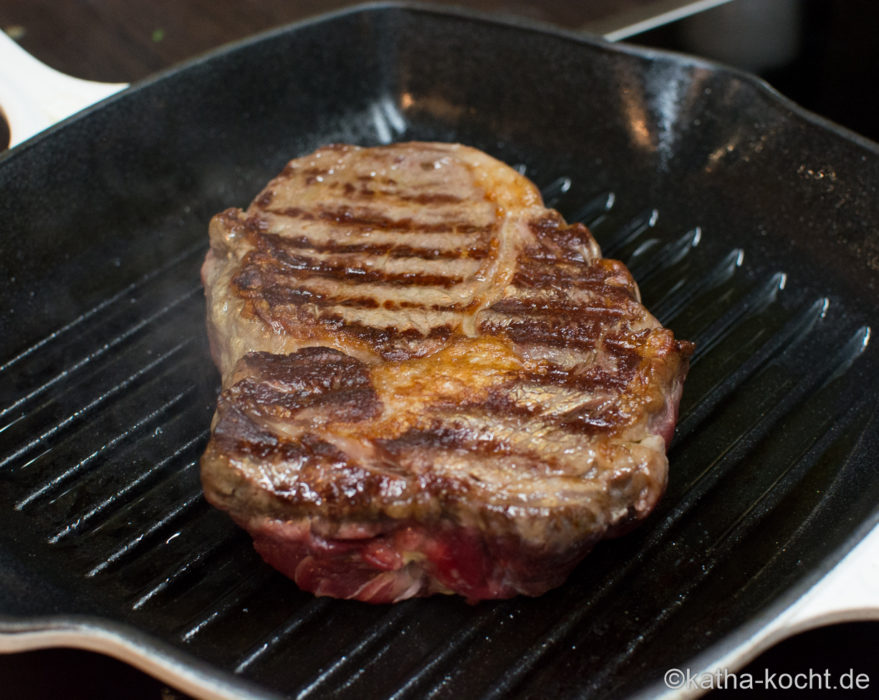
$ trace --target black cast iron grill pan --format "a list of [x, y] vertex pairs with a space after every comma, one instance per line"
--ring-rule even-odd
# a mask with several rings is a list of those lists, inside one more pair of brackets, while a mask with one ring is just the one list
[[[879, 148], [801, 111], [752, 78], [690, 58], [617, 46], [553, 30], [424, 8], [388, 4], [352, 11], [270, 33], [160, 75], [0, 157], [0, 636], [6, 649], [61, 642], [115, 653], [196, 694], [316, 697], [615, 697], [660, 690], [663, 670], [721, 656], [755, 634], [843, 556], [877, 522], [877, 357], [868, 339], [877, 322]], [[370, 144], [409, 139], [452, 140], [473, 145], [523, 169], [568, 219], [588, 222], [607, 255], [624, 260], [640, 283], [645, 304], [681, 337], [698, 343], [671, 454], [670, 488], [656, 513], [635, 533], [597, 547], [563, 587], [542, 597], [470, 605], [445, 596], [380, 607], [311, 597], [260, 562], [245, 535], [203, 501], [197, 471], [219, 385], [207, 348], [198, 270], [207, 246], [206, 221], [223, 207], [244, 205], [287, 160], [333, 140]]]

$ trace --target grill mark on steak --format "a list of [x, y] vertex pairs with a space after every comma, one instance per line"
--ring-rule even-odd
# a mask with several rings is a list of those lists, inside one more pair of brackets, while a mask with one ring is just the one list
[[520, 265], [513, 276], [512, 284], [522, 289], [547, 289], [559, 294], [572, 290], [587, 290], [599, 297], [607, 297], [609, 305], [624, 304], [628, 301], [638, 301], [635, 283], [628, 274], [621, 275], [615, 267], [607, 265], [604, 259], [591, 266], [574, 266], [562, 264], [548, 265], [533, 262]]
[[236, 405], [228, 396], [221, 395], [218, 404], [218, 412], [222, 411], [222, 420], [217, 423], [212, 432], [211, 441], [215, 450], [222, 454], [251, 456], [260, 459], [265, 459], [279, 451], [280, 440], [276, 434], [263, 425], [256, 423], [248, 418], [244, 410]]
[[336, 350], [323, 347], [308, 347], [288, 355], [279, 355], [263, 352], [249, 353], [240, 361], [236, 374], [243, 378], [228, 389], [228, 399], [234, 403], [241, 403], [261, 413], [282, 413], [288, 418], [301, 409], [320, 408], [336, 420], [345, 422], [365, 420], [376, 416], [380, 410], [380, 403], [369, 378], [367, 367], [360, 361]]
[[628, 421], [617, 406], [606, 406], [598, 411], [581, 408], [573, 410], [561, 417], [561, 423], [565, 428], [590, 435], [611, 432]]
[[546, 346], [552, 348], [564, 348], [587, 351], [596, 350], [602, 323], [594, 319], [585, 319], [581, 322], [570, 322], [559, 326], [554, 319], [511, 319], [493, 320], [489, 316], [478, 325], [481, 333], [506, 336], [516, 343]]
[[371, 190], [364, 188], [359, 192], [368, 196], [379, 195], [383, 197], [392, 197], [404, 202], [422, 205], [439, 204], [458, 204], [464, 201], [462, 197], [452, 194], [441, 192], [431, 192], [412, 194], [408, 194], [399, 190]]
[[600, 255], [600, 250], [588, 229], [582, 223], [566, 224], [557, 212], [551, 211], [530, 221], [529, 226], [538, 244], [528, 249], [530, 260], [544, 260], [552, 262], [591, 262]]
[[[267, 302], [270, 307], [299, 306], [309, 305], [323, 309], [330, 309], [334, 307], [346, 307], [364, 309], [380, 309], [393, 310], [404, 309], [440, 312], [453, 312], [467, 310], [464, 304], [433, 304], [391, 299], [380, 302], [373, 296], [354, 296], [326, 294], [301, 286], [287, 286], [283, 284], [271, 284], [262, 289], [250, 274], [246, 278], [243, 273], [232, 282], [238, 285], [238, 293], [245, 297], [259, 298]], [[247, 285], [256, 290], [251, 292]]]
[[[212, 349], [223, 374], [223, 390], [201, 471], [207, 499], [250, 530], [263, 557], [312, 592], [379, 602], [451, 591], [476, 599], [539, 594], [558, 583], [595, 542], [647, 516], [664, 489], [667, 469], [664, 447], [669, 442], [691, 345], [677, 340], [640, 305], [638, 287], [622, 263], [603, 259], [587, 228], [543, 207], [536, 187], [511, 169], [470, 148], [442, 144], [399, 144], [371, 149], [335, 145], [290, 163], [255, 199], [248, 211], [223, 211], [211, 221], [211, 248], [204, 265]], [[553, 561], [551, 576], [539, 567]]]
[[[435, 325], [426, 332], [413, 328], [401, 328], [394, 326], [379, 327], [356, 323], [348, 322], [338, 316], [328, 316], [320, 320], [329, 324], [336, 323], [338, 328], [356, 339], [361, 340], [376, 348], [385, 361], [399, 361], [420, 356], [439, 349], [452, 335], [455, 329], [450, 325]], [[422, 347], [422, 341], [429, 341]]]
[[439, 424], [429, 428], [411, 428], [398, 437], [391, 439], [380, 439], [375, 442], [392, 458], [397, 459], [405, 452], [428, 449], [446, 451], [464, 450], [473, 455], [492, 456], [507, 455], [511, 453], [510, 445], [491, 436], [480, 435], [471, 430], [459, 426]]
[[433, 233], [468, 234], [490, 234], [494, 230], [492, 225], [479, 225], [463, 220], [454, 219], [431, 222], [414, 220], [413, 218], [393, 219], [375, 212], [364, 211], [359, 214], [349, 207], [341, 206], [335, 209], [318, 208], [315, 212], [296, 207], [289, 207], [281, 209], [266, 209], [267, 212], [277, 216], [308, 221], [320, 220], [336, 225], [340, 228], [355, 228], [399, 233], [404, 234]]
[[451, 260], [463, 258], [483, 260], [491, 253], [488, 245], [478, 246], [472, 245], [450, 249], [419, 247], [396, 243], [343, 243], [336, 241], [317, 242], [305, 236], [299, 236], [295, 238], [276, 236], [276, 245], [286, 249], [306, 249], [321, 253], [332, 253], [344, 255], [361, 255], [377, 257], [410, 258], [418, 258], [426, 260]]
[[[418, 205], [458, 204], [464, 201], [460, 196], [442, 192], [425, 192], [414, 194], [399, 190], [387, 189], [375, 189], [363, 184], [358, 188], [349, 182], [343, 183], [331, 182], [327, 184], [331, 189], [341, 188], [345, 198], [349, 200], [362, 200], [374, 202], [377, 198], [385, 201], [392, 200], [403, 203], [420, 204]], [[318, 183], [317, 176], [308, 176], [305, 180], [306, 185]], [[262, 208], [266, 208], [272, 199], [270, 199], [264, 204], [256, 200], [256, 204]], [[369, 182], [374, 178], [362, 176], [358, 180]], [[397, 184], [392, 180], [384, 180], [384, 184]], [[327, 175], [329, 171], [322, 171], [321, 176]]]
[[491, 305], [487, 310], [510, 316], [542, 316], [560, 318], [567, 318], [575, 315], [579, 317], [592, 317], [604, 320], [608, 318], [623, 318], [626, 314], [625, 309], [618, 307], [598, 304], [587, 306], [572, 302], [566, 303], [561, 299], [551, 297], [537, 298], [519, 297], [503, 299]]
[[243, 263], [243, 272], [247, 272], [251, 266], [286, 273], [293, 279], [310, 276], [319, 276], [351, 283], [376, 282], [395, 285], [411, 285], [449, 287], [459, 284], [463, 281], [461, 277], [431, 274], [416, 271], [391, 273], [376, 268], [354, 265], [328, 260], [319, 260], [303, 255], [294, 255], [273, 244], [265, 236], [260, 239], [260, 250], [252, 251], [245, 256]]
[[550, 365], [543, 371], [530, 373], [523, 376], [523, 380], [538, 386], [552, 386], [565, 387], [579, 392], [592, 393], [611, 390], [616, 394], [626, 390], [629, 384], [635, 376], [642, 359], [634, 354], [616, 358], [612, 370], [607, 368], [593, 365], [584, 364], [571, 369], [565, 369]]

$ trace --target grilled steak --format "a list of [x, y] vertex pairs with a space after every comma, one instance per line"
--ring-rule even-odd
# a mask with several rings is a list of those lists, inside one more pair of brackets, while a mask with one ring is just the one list
[[211, 248], [203, 268], [212, 352], [224, 378], [212, 435], [201, 464], [205, 497], [250, 532], [261, 557], [314, 594], [382, 603], [437, 593], [458, 593], [471, 600], [540, 594], [561, 583], [598, 539], [620, 533], [650, 512], [664, 490], [667, 474], [666, 446], [671, 437], [691, 345], [674, 339], [640, 303], [637, 286], [623, 264], [603, 258], [589, 230], [544, 207], [535, 185], [512, 169], [471, 147], [436, 143], [408, 143], [375, 148], [331, 145], [290, 163], [245, 210], [229, 209], [215, 216], [210, 225]]

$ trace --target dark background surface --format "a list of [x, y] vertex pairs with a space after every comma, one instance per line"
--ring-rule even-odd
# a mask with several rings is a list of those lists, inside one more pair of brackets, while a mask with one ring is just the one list
[[[879, 92], [875, 89], [879, 55], [874, 36], [879, 25], [879, 3], [869, 0], [735, 0], [729, 4], [680, 22], [633, 37], [631, 42], [704, 55], [760, 74], [784, 94], [804, 106], [874, 140], [879, 140]], [[244, 0], [234, 3], [217, 3], [206, 0], [91, 0], [60, 2], [56, 0], [0, 0], [0, 26], [19, 40], [27, 50], [56, 69], [87, 79], [106, 81], [134, 81], [230, 41], [316, 13], [350, 4], [344, 0]], [[74, 650], [43, 650], [0, 656], [0, 696], [23, 698], [172, 698], [181, 696], [160, 682], [120, 662], [94, 653]], [[777, 645], [746, 668], [755, 674], [830, 670], [834, 676], [845, 671], [872, 672], [879, 644], [879, 622], [843, 624], [804, 633]], [[467, 5], [549, 22], [576, 29], [646, 3], [638, 0], [592, 0], [588, 2], [480, 0]], [[873, 689], [852, 695], [875, 697], [879, 678], [873, 678]]]

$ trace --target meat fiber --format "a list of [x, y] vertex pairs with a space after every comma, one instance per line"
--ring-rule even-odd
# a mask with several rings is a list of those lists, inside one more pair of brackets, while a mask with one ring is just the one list
[[535, 185], [512, 169], [472, 147], [436, 143], [403, 143], [374, 149], [335, 144], [290, 162], [245, 211], [230, 209], [215, 216], [210, 225], [211, 247], [203, 267], [212, 353], [224, 379], [211, 438], [200, 465], [206, 498], [250, 532], [263, 559], [315, 594], [380, 603], [439, 593], [457, 593], [472, 601], [542, 593], [560, 584], [598, 539], [620, 533], [648, 515], [664, 491], [667, 475], [666, 447], [672, 434], [692, 344], [677, 340], [641, 305], [637, 286], [623, 264], [604, 258], [585, 225], [567, 225], [558, 213], [544, 207]]

